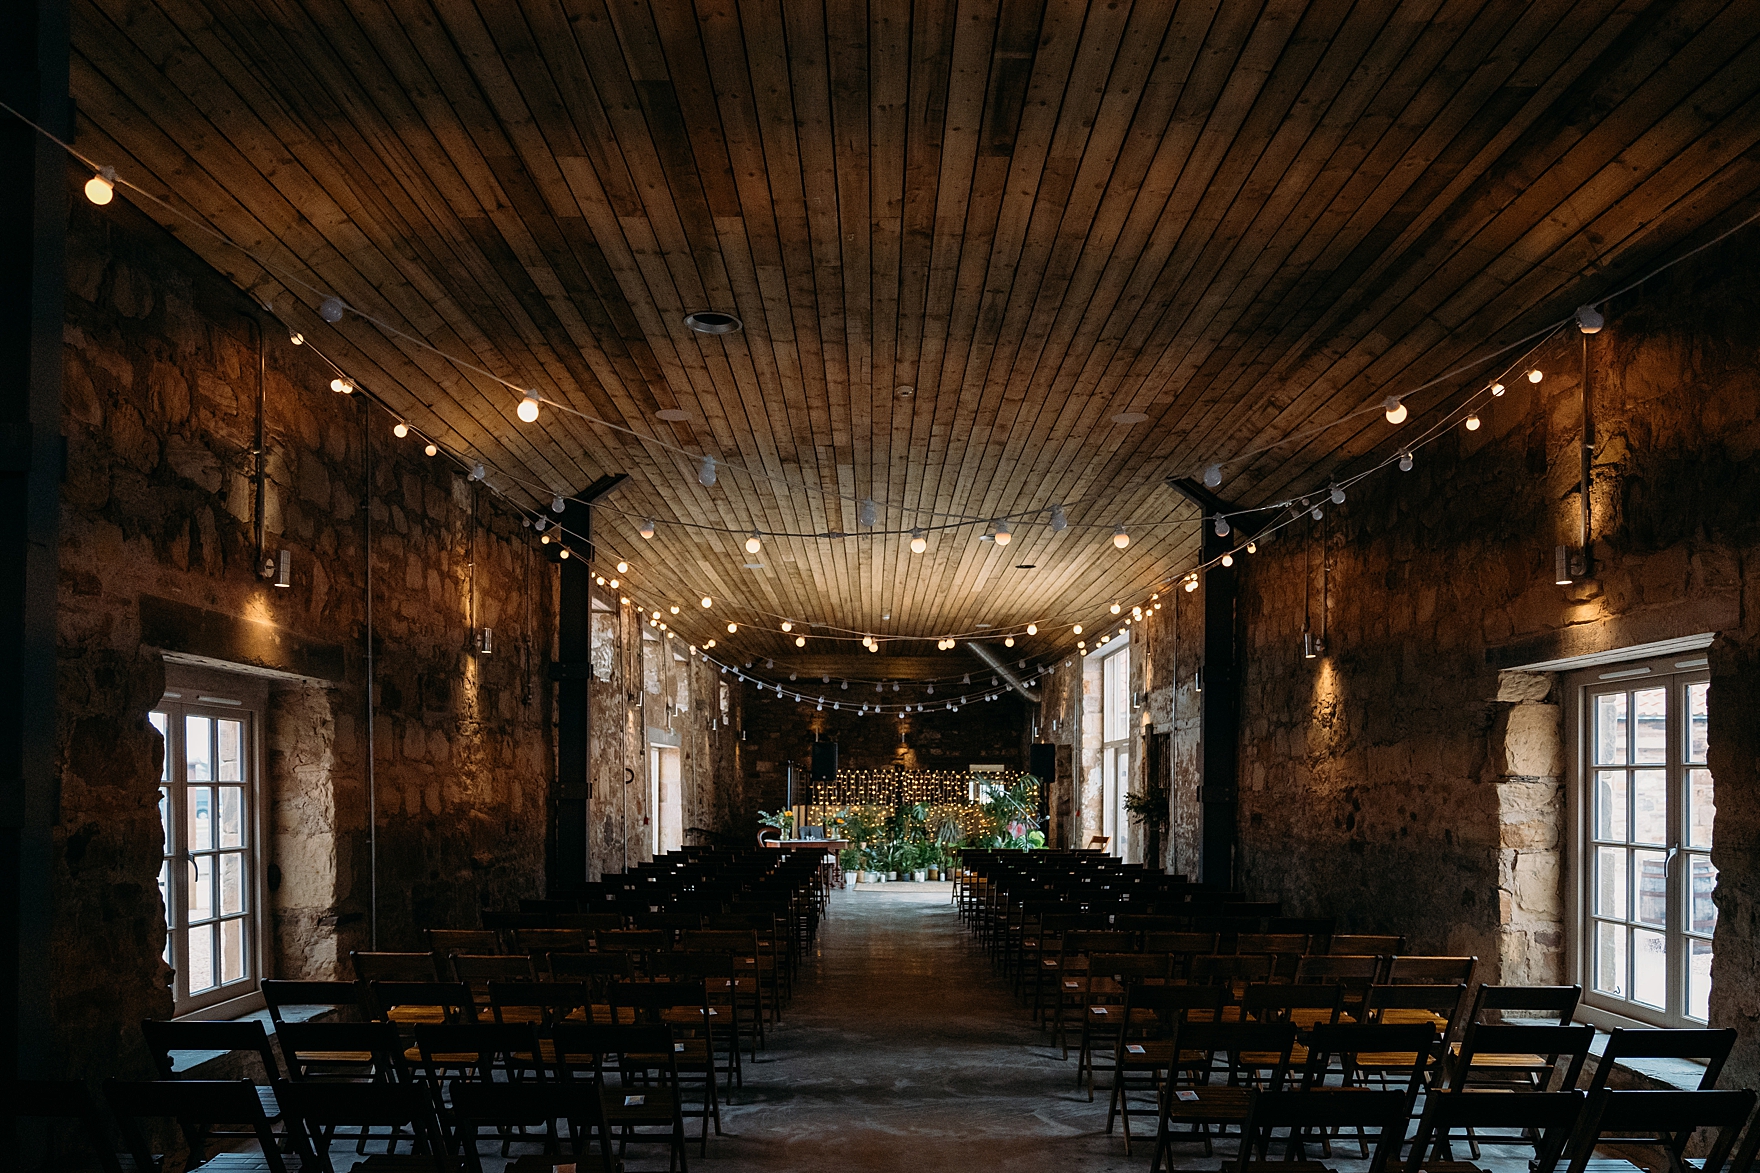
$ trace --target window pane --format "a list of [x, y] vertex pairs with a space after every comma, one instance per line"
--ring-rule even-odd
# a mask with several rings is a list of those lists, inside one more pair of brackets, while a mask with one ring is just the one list
[[1699, 682], [1686, 686], [1686, 714], [1685, 727], [1687, 743], [1687, 760], [1691, 762], [1705, 762], [1708, 743], [1708, 682]]
[[1622, 693], [1598, 695], [1595, 700], [1594, 764], [1618, 765], [1626, 763], [1626, 696]]
[[1626, 929], [1623, 925], [1595, 922], [1594, 988], [1598, 991], [1621, 997], [1626, 996]]
[[214, 987], [214, 928], [211, 924], [191, 929], [188, 935], [188, 987], [191, 995]]
[[1638, 691], [1632, 695], [1636, 718], [1633, 761], [1641, 763], [1666, 762], [1668, 747], [1666, 727], [1668, 688], [1655, 688]]
[[1714, 845], [1712, 838], [1715, 809], [1713, 783], [1711, 771], [1700, 768], [1688, 770], [1688, 827], [1687, 842], [1690, 847], [1709, 849]]
[[1659, 851], [1638, 851], [1633, 853], [1633, 864], [1637, 881], [1635, 921], [1660, 927], [1666, 926], [1667, 906], [1667, 868], [1666, 855]]
[[169, 813], [170, 807], [169, 792], [167, 788], [161, 787], [159, 791], [159, 798], [158, 803], [162, 832], [162, 856], [169, 856], [171, 852], [170, 839]]
[[1633, 929], [1633, 999], [1659, 1009], [1666, 1007], [1667, 971], [1666, 939], [1663, 934]]
[[212, 793], [211, 788], [204, 786], [192, 786], [187, 789], [187, 849], [191, 851], [211, 850], [213, 846]]
[[1708, 856], [1692, 853], [1688, 857], [1690, 881], [1690, 932], [1710, 935], [1716, 930], [1717, 911], [1713, 898], [1718, 876], [1717, 870]]
[[245, 976], [244, 957], [244, 923], [241, 918], [223, 921], [220, 927], [221, 947], [221, 977], [223, 983], [237, 981]]
[[164, 910], [167, 930], [165, 944], [162, 955], [167, 965], [171, 964], [171, 934], [172, 928], [171, 905], [171, 896], [169, 890], [169, 876], [170, 860], [162, 861], [158, 877], [158, 886]]
[[222, 915], [236, 914], [244, 911], [244, 880], [243, 857], [241, 853], [228, 853], [220, 857], [220, 911]]
[[1620, 848], [1599, 848], [1596, 852], [1596, 867], [1593, 911], [1598, 915], [1623, 919], [1627, 918], [1627, 851]]
[[218, 787], [219, 809], [219, 847], [224, 848], [234, 848], [243, 846], [243, 787]]
[[1632, 771], [1634, 795], [1633, 812], [1633, 842], [1668, 843], [1667, 826], [1668, 801], [1667, 786], [1667, 771], [1658, 769]]
[[1690, 940], [1687, 973], [1687, 1016], [1701, 1020], [1707, 1020], [1713, 950], [1712, 943], [1708, 941]]
[[1625, 770], [1597, 771], [1595, 807], [1595, 836], [1599, 839], [1617, 842], [1627, 841], [1627, 775]]
[[235, 720], [217, 720], [216, 724], [218, 748], [218, 781], [242, 781], [242, 722]]
[[190, 866], [191, 878], [188, 896], [188, 910], [190, 923], [210, 919], [213, 915], [213, 855], [198, 856]]
[[210, 718], [196, 716], [185, 716], [185, 738], [186, 780], [192, 782], [213, 780], [211, 735], [213, 722]]

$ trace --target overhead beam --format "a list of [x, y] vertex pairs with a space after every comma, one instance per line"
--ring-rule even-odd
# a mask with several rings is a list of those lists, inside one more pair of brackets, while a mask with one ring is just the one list
[[988, 646], [968, 640], [966, 646], [995, 671], [1000, 678], [1032, 704], [1041, 704], [1040, 696], [1022, 681], [1015, 673], [1013, 669], [1002, 660]]

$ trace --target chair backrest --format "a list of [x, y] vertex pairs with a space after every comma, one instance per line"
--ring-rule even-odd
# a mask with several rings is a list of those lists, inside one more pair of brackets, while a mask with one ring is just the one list
[[174, 1066], [172, 1051], [189, 1051], [245, 1052], [256, 1056], [262, 1065], [265, 1083], [271, 1084], [281, 1075], [268, 1038], [261, 1022], [252, 1018], [233, 1021], [142, 1021], [142, 1032], [160, 1079], [175, 1079], [180, 1077]]
[[1305, 985], [1255, 984], [1247, 987], [1242, 996], [1242, 1015], [1249, 1019], [1284, 1022], [1296, 1020], [1300, 1011], [1311, 1012], [1300, 1016], [1304, 1029], [1321, 1021], [1336, 1023], [1344, 1004], [1344, 987], [1340, 984], [1309, 984]]
[[1247, 955], [1204, 955], [1192, 957], [1188, 966], [1187, 979], [1195, 984], [1211, 984], [1227, 986], [1248, 985], [1268, 982], [1272, 974], [1272, 960], [1267, 954]]
[[565, 1019], [576, 1010], [585, 1011], [591, 1002], [587, 982], [559, 980], [548, 982], [523, 981], [517, 982], [496, 981], [488, 983], [489, 1003], [492, 1016], [497, 1023], [520, 1023], [537, 1024], [547, 1028]]
[[1587, 1089], [1592, 1093], [1606, 1087], [1616, 1064], [1628, 1059], [1654, 1059], [1661, 1058], [1703, 1061], [1704, 1067], [1698, 1090], [1710, 1090], [1714, 1088], [1737, 1038], [1737, 1032], [1732, 1028], [1665, 1029], [1655, 1028], [1616, 1028], [1611, 1031]]
[[1135, 946], [1134, 935], [1128, 932], [1083, 930], [1064, 934], [1061, 951], [1065, 957], [1099, 953], [1123, 953], [1133, 951]]
[[1347, 1065], [1373, 1064], [1383, 1072], [1404, 1065], [1409, 1070], [1405, 1095], [1413, 1102], [1424, 1087], [1431, 1059], [1438, 1049], [1439, 1039], [1429, 1024], [1390, 1025], [1342, 1024], [1317, 1024], [1310, 1033], [1301, 1086], [1311, 1089], [1324, 1086], [1334, 1059], [1339, 1060], [1341, 1076]]
[[1475, 1023], [1544, 1017], [1553, 1019], [1562, 1024], [1570, 1023], [1582, 994], [1582, 987], [1577, 985], [1542, 986], [1480, 985], [1477, 991], [1469, 1021]]
[[1544, 1071], [1536, 1073], [1537, 1091], [1548, 1090], [1554, 1073], [1562, 1073], [1557, 1086], [1568, 1089], [1575, 1087], [1593, 1042], [1594, 1028], [1588, 1025], [1497, 1025], [1469, 1023], [1463, 1032], [1459, 1050], [1452, 1068], [1449, 1091], [1460, 1092], [1473, 1080], [1475, 1067], [1482, 1060], [1492, 1060], [1488, 1069], [1503, 1082], [1509, 1082], [1509, 1057], [1534, 1056], [1541, 1060]]
[[[1602, 1089], [1591, 1096], [1573, 1139], [1569, 1173], [1584, 1173], [1602, 1137], [1619, 1133], [1622, 1145], [1649, 1144], [1663, 1149], [1672, 1173], [1686, 1173], [1682, 1154], [1690, 1134], [1698, 1128], [1714, 1129], [1716, 1133], [1699, 1173], [1718, 1173], [1728, 1160], [1742, 1126], [1752, 1112], [1757, 1095], [1751, 1090], [1651, 1091]], [[1658, 1136], [1647, 1141], [1632, 1134], [1653, 1133]]]
[[266, 979], [259, 985], [271, 1018], [278, 1028], [284, 1023], [283, 1009], [291, 1007], [324, 1008], [343, 1011], [357, 1020], [365, 1016], [364, 989], [359, 983], [344, 981], [315, 981]]
[[1248, 1097], [1239, 1164], [1231, 1168], [1244, 1169], [1256, 1151], [1263, 1153], [1275, 1129], [1290, 1129], [1291, 1133], [1332, 1127], [1374, 1129], [1377, 1141], [1367, 1173], [1383, 1173], [1390, 1162], [1397, 1161], [1410, 1111], [1406, 1097], [1400, 1092], [1351, 1089], [1292, 1091], [1275, 1089], [1254, 1091]]
[[1094, 977], [1110, 977], [1126, 985], [1149, 979], [1166, 979], [1170, 976], [1171, 956], [1163, 953], [1090, 953], [1088, 957], [1088, 973]]
[[[557, 1079], [564, 1081], [587, 1078], [602, 1082], [604, 1072], [649, 1069], [657, 1065], [664, 1070], [671, 1084], [676, 1087], [677, 1077], [672, 1028], [664, 1024], [617, 1024], [568, 1022], [558, 1025], [551, 1038]], [[664, 1064], [653, 1064], [654, 1057], [664, 1057]]]
[[688, 930], [679, 935], [678, 948], [691, 952], [729, 952], [744, 957], [754, 957], [760, 953], [759, 934], [756, 929], [716, 928]]
[[1395, 955], [1390, 960], [1385, 984], [1472, 984], [1472, 976], [1476, 966], [1477, 957]]
[[1304, 956], [1298, 965], [1296, 980], [1297, 984], [1318, 983], [1343, 983], [1348, 987], [1365, 989], [1378, 979], [1383, 963], [1381, 957], [1373, 955], [1332, 955]]
[[381, 1019], [400, 1022], [441, 1021], [475, 1021], [475, 1001], [468, 985], [461, 982], [373, 981], [369, 986], [373, 1006]]
[[452, 953], [487, 955], [498, 954], [501, 950], [499, 932], [493, 929], [460, 930], [456, 929], [429, 929], [424, 932], [431, 951], [435, 956], [444, 957]]
[[[1210, 1071], [1227, 1070], [1231, 1084], [1239, 1072], [1267, 1070], [1271, 1073], [1263, 1079], [1264, 1086], [1274, 1089], [1284, 1087], [1299, 1029], [1294, 1023], [1227, 1022], [1198, 1022], [1189, 1017], [1179, 1026], [1175, 1044], [1180, 1052], [1200, 1052], [1208, 1056]], [[1218, 1055], [1225, 1057], [1222, 1068], [1215, 1067]]]
[[1463, 982], [1452, 985], [1370, 986], [1362, 998], [1361, 1019], [1366, 1023], [1389, 1025], [1425, 1023], [1434, 1027], [1443, 1039], [1452, 1041], [1456, 1033], [1456, 1022], [1463, 1009], [1468, 988]]
[[254, 1084], [247, 1080], [225, 1081], [180, 1080], [137, 1082], [109, 1080], [103, 1089], [139, 1170], [157, 1169], [146, 1134], [140, 1126], [141, 1119], [166, 1118], [178, 1121], [190, 1149], [192, 1166], [206, 1160], [207, 1129], [213, 1124], [248, 1125], [261, 1150], [264, 1163], [272, 1173], [285, 1173], [278, 1146]]
[[1142, 945], [1144, 952], [1158, 952], [1188, 956], [1217, 953], [1217, 934], [1183, 931], [1148, 931], [1143, 934]]
[[[1475, 1139], [1480, 1144], [1508, 1143], [1531, 1144], [1536, 1152], [1528, 1173], [1552, 1173], [1565, 1151], [1587, 1098], [1581, 1090], [1572, 1090], [1514, 1095], [1431, 1096], [1427, 1101], [1406, 1168], [1406, 1173], [1420, 1173], [1425, 1160], [1441, 1158], [1452, 1129], [1476, 1129]], [[1426, 1150], [1434, 1147], [1434, 1157], [1426, 1158]], [[1514, 1135], [1488, 1130], [1516, 1130]]]
[[1110, 837], [1103, 835], [1091, 835], [1088, 841], [1086, 850], [1103, 852], [1109, 849]]
[[[74, 1119], [82, 1124], [82, 1137], [91, 1149], [103, 1173], [121, 1173], [121, 1165], [112, 1146], [110, 1131], [88, 1086], [82, 1081], [56, 1081], [0, 1080], [0, 1120], [39, 1119], [43, 1120]], [[51, 1134], [48, 1156], [54, 1168], [61, 1167]]]
[[458, 1138], [469, 1173], [484, 1173], [481, 1157], [477, 1150], [478, 1129], [486, 1126], [496, 1129], [495, 1143], [504, 1143], [504, 1137], [518, 1127], [562, 1120], [570, 1121], [571, 1150], [577, 1167], [584, 1170], [587, 1146], [596, 1134], [600, 1139], [600, 1173], [613, 1173], [614, 1163], [603, 1129], [600, 1103], [595, 1090], [576, 1082], [526, 1080], [515, 1083], [490, 1083], [460, 1080], [450, 1084], [450, 1100]]
[[486, 995], [487, 983], [492, 980], [527, 981], [537, 980], [532, 957], [526, 954], [496, 955], [451, 954], [448, 959], [452, 979], [471, 985], [473, 992], [481, 996]]
[[[486, 1082], [492, 1079], [497, 1067], [510, 1071], [535, 1068], [542, 1075], [537, 1027], [529, 1023], [417, 1024], [413, 1031], [423, 1070], [432, 1086], [438, 1087], [446, 1074], [469, 1068], [478, 1080]], [[476, 1056], [475, 1062], [461, 1061], [459, 1056]]]
[[566, 952], [583, 953], [588, 950], [588, 931], [581, 928], [516, 928], [508, 931], [509, 946], [512, 951], [527, 953], [534, 956], [552, 952]]
[[[302, 1158], [302, 1167], [325, 1169], [329, 1164], [320, 1151], [327, 1148], [327, 1139], [337, 1127], [384, 1127], [409, 1130], [417, 1154], [428, 1157], [436, 1170], [448, 1173], [455, 1169], [435, 1115], [431, 1090], [417, 1083], [340, 1083], [284, 1081], [276, 1085], [276, 1096]], [[398, 1168], [409, 1168], [409, 1158], [404, 1157]]]
[[320, 1079], [329, 1081], [399, 1078], [403, 1071], [403, 1044], [395, 1024], [387, 1022], [289, 1022], [278, 1028], [277, 1039], [289, 1076], [294, 1080]]
[[1327, 952], [1336, 955], [1396, 955], [1404, 952], [1406, 940], [1403, 935], [1361, 934], [1335, 934], [1329, 938]]
[[628, 980], [634, 976], [634, 968], [630, 954], [613, 952], [582, 954], [558, 953], [548, 954], [546, 959], [552, 980], [558, 982], [580, 981], [585, 984], [590, 994], [601, 994], [611, 980]]
[[1227, 998], [1226, 990], [1218, 986], [1159, 985], [1138, 982], [1128, 985], [1122, 1022], [1127, 1029], [1140, 1023], [1147, 1034], [1173, 1034], [1182, 1023], [1189, 1021], [1219, 1021]]
[[1309, 938], [1306, 934], [1253, 932], [1237, 934], [1235, 941], [1235, 953], [1240, 954], [1266, 954], [1299, 957], [1308, 952]]
[[623, 1021], [623, 1016], [617, 1011], [628, 1010], [634, 1012], [634, 1021], [642, 1023], [659, 1023], [668, 1012], [687, 1008], [693, 1013], [706, 1016], [709, 1009], [706, 983], [686, 980], [661, 982], [620, 982], [612, 984], [608, 994], [614, 1021]]
[[432, 982], [438, 975], [433, 954], [426, 952], [370, 952], [350, 951], [351, 964], [356, 978], [362, 981]]

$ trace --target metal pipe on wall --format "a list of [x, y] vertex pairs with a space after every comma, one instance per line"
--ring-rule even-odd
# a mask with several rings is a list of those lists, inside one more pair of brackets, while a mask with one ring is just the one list
[[375, 715], [376, 711], [372, 558], [372, 530], [371, 513], [373, 462], [371, 418], [372, 404], [362, 403], [364, 486], [363, 496], [364, 534], [366, 725], [366, 782], [368, 811], [369, 883], [369, 938], [371, 949], [378, 950], [378, 922], [377, 819], [375, 761]]
[[998, 657], [986, 646], [975, 641], [967, 641], [967, 647], [994, 670], [1010, 687], [1032, 704], [1040, 704], [1040, 696], [1030, 688]]

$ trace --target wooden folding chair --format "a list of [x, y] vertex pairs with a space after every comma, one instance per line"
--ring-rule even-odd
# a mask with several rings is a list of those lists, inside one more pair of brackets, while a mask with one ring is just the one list
[[1432, 984], [1465, 984], [1472, 987], [1477, 957], [1395, 955], [1390, 958], [1383, 984], [1395, 985]]
[[364, 1082], [399, 1082], [407, 1078], [408, 1069], [403, 1060], [404, 1044], [395, 1024], [388, 1022], [287, 1022], [276, 1032], [289, 1078], [295, 1081]]
[[1586, 1090], [1592, 1094], [1608, 1086], [1609, 1080], [1617, 1065], [1631, 1059], [1675, 1059], [1699, 1062], [1704, 1064], [1698, 1090], [1713, 1090], [1737, 1038], [1737, 1032], [1732, 1028], [1665, 1029], [1661, 1028], [1616, 1028], [1611, 1031]]
[[[288, 1021], [300, 1021], [320, 1015], [360, 1021], [369, 1015], [365, 999], [366, 991], [361, 983], [346, 981], [318, 981], [266, 979], [259, 985], [268, 1011], [277, 1030]], [[317, 1012], [313, 1014], [295, 1013], [296, 1009]]]
[[[330, 1159], [328, 1139], [343, 1128], [356, 1128], [364, 1139], [377, 1128], [384, 1131], [372, 1135], [385, 1141], [386, 1153], [371, 1155], [352, 1166], [354, 1173], [456, 1173], [456, 1167], [434, 1110], [434, 1101], [429, 1090], [419, 1084], [301, 1082], [283, 1081], [275, 1090], [298, 1144], [302, 1170], [336, 1173]], [[413, 1152], [399, 1155], [394, 1149], [407, 1139]]]
[[[1401, 1093], [1337, 1089], [1301, 1091], [1265, 1089], [1250, 1093], [1237, 1161], [1223, 1164], [1223, 1173], [1333, 1173], [1322, 1162], [1304, 1159], [1304, 1146], [1309, 1135], [1323, 1136], [1349, 1128], [1364, 1136], [1372, 1128], [1377, 1139], [1366, 1173], [1384, 1173], [1390, 1164], [1397, 1164], [1410, 1108]], [[1267, 1159], [1275, 1130], [1287, 1129], [1285, 1158], [1277, 1161]], [[1158, 1162], [1151, 1173], [1160, 1173]]]
[[[1670, 1173], [1719, 1173], [1728, 1162], [1743, 1125], [1753, 1111], [1756, 1096], [1753, 1090], [1628, 1091], [1603, 1088], [1590, 1097], [1572, 1141], [1568, 1173], [1638, 1173], [1639, 1165], [1617, 1157], [1596, 1157], [1595, 1150], [1605, 1137], [1619, 1136], [1621, 1146], [1647, 1145], [1658, 1150]], [[1709, 1151], [1696, 1171], [1686, 1162], [1683, 1153], [1692, 1134], [1700, 1128], [1716, 1130]], [[1754, 1141], [1742, 1146], [1750, 1162]]]
[[1181, 1060], [1176, 1040], [1181, 1026], [1191, 1020], [1218, 1022], [1226, 999], [1225, 991], [1215, 986], [1165, 985], [1133, 982], [1126, 989], [1119, 1039], [1114, 1049], [1113, 1080], [1108, 1110], [1107, 1132], [1110, 1136], [1115, 1118], [1122, 1116], [1127, 1156], [1131, 1145], [1131, 1090], [1145, 1091], [1152, 1098], [1177, 1075]]
[[688, 1173], [681, 1091], [676, 1070], [670, 1025], [565, 1023], [552, 1036], [558, 1082], [591, 1080], [600, 1095], [601, 1113], [608, 1137], [614, 1137], [618, 1144], [617, 1157], [620, 1163], [629, 1144], [666, 1144], [681, 1173]]
[[1264, 955], [1272, 961], [1271, 981], [1293, 981], [1300, 962], [1309, 950], [1310, 938], [1305, 934], [1256, 932], [1236, 934], [1233, 951], [1238, 955]]
[[1210, 1127], [1216, 1125], [1224, 1135], [1230, 1125], [1241, 1125], [1247, 1118], [1249, 1093], [1255, 1089], [1280, 1090], [1287, 1082], [1299, 1029], [1292, 1023], [1234, 1022], [1198, 1022], [1189, 1020], [1181, 1024], [1175, 1041], [1179, 1055], [1177, 1076], [1184, 1075], [1191, 1081], [1183, 1086], [1170, 1079], [1162, 1098], [1156, 1159], [1151, 1168], [1158, 1168], [1163, 1153], [1173, 1140], [1172, 1125], [1190, 1125], [1204, 1143], [1206, 1157], [1212, 1155]]
[[[181, 1129], [190, 1152], [189, 1168], [199, 1164], [213, 1173], [267, 1169], [272, 1173], [287, 1173], [276, 1139], [255, 1088], [249, 1080], [223, 1081], [181, 1080], [142, 1082], [108, 1080], [103, 1089], [139, 1171], [157, 1173], [162, 1167], [161, 1159], [153, 1154], [141, 1119], [174, 1119]], [[244, 1130], [229, 1133], [231, 1137], [250, 1136], [258, 1146], [260, 1157], [238, 1152], [223, 1152], [209, 1158], [206, 1150], [215, 1125], [243, 1126]]]
[[[495, 1128], [504, 1147], [507, 1134], [539, 1123], [544, 1126], [545, 1156], [521, 1156], [504, 1165], [505, 1173], [552, 1173], [562, 1155], [557, 1122], [568, 1122], [568, 1155], [582, 1172], [596, 1164], [601, 1173], [615, 1173], [615, 1164], [603, 1124], [597, 1086], [583, 1081], [509, 1084], [460, 1081], [451, 1085], [450, 1100], [458, 1139], [468, 1173], [485, 1173], [478, 1145], [479, 1128]], [[596, 1139], [598, 1155], [595, 1161], [591, 1154]]]
[[1297, 966], [1295, 984], [1339, 984], [1345, 988], [1345, 1013], [1361, 1020], [1363, 1002], [1371, 986], [1378, 982], [1385, 967], [1385, 959], [1376, 955], [1345, 955], [1329, 954], [1304, 956]]
[[[279, 1118], [280, 1112], [273, 1095], [273, 1084], [280, 1076], [280, 1070], [262, 1023], [251, 1018], [232, 1021], [142, 1021], [142, 1032], [160, 1080], [185, 1078], [174, 1060], [174, 1051], [241, 1053], [255, 1058], [262, 1070], [261, 1082], [255, 1084], [264, 1113], [273, 1125]], [[254, 1130], [244, 1132], [213, 1130], [208, 1135], [216, 1140], [249, 1139], [254, 1136]]]
[[1093, 1080], [1099, 1065], [1097, 1053], [1101, 1047], [1114, 1048], [1127, 1024], [1125, 997], [1129, 987], [1140, 982], [1166, 983], [1172, 959], [1166, 954], [1094, 953], [1087, 956], [1086, 999], [1078, 1054], [1077, 1089], [1086, 1075], [1091, 1103], [1093, 1096]]
[[533, 958], [529, 954], [495, 955], [452, 954], [447, 958], [451, 980], [468, 984], [480, 1007], [488, 1003], [488, 985], [493, 981], [532, 982], [537, 980]]
[[1373, 934], [1335, 934], [1330, 936], [1326, 953], [1333, 955], [1358, 955], [1387, 956], [1403, 954], [1407, 939], [1401, 935]]
[[[1567, 1147], [1586, 1101], [1585, 1092], [1574, 1090], [1508, 1095], [1437, 1095], [1429, 1098], [1414, 1140], [1405, 1173], [1491, 1173], [1469, 1162], [1451, 1160], [1448, 1150], [1448, 1137], [1453, 1130], [1462, 1129], [1486, 1143], [1530, 1145], [1534, 1150], [1528, 1173], [1552, 1173]], [[1504, 1134], [1485, 1135], [1487, 1129], [1506, 1130]]]
[[432, 955], [438, 958], [444, 958], [454, 953], [478, 955], [495, 955], [501, 953], [500, 933], [493, 929], [460, 930], [456, 929], [427, 929], [424, 934]]
[[687, 1084], [695, 1085], [701, 1090], [700, 1107], [689, 1111], [680, 1102], [681, 1115], [702, 1117], [701, 1151], [705, 1156], [711, 1120], [717, 1135], [723, 1135], [712, 1033], [718, 1009], [710, 1004], [706, 983], [699, 980], [675, 980], [660, 982], [616, 983], [609, 992], [615, 1021], [623, 1021], [626, 1016], [635, 1023], [665, 1025], [671, 1027], [673, 1070], [682, 1098]]

